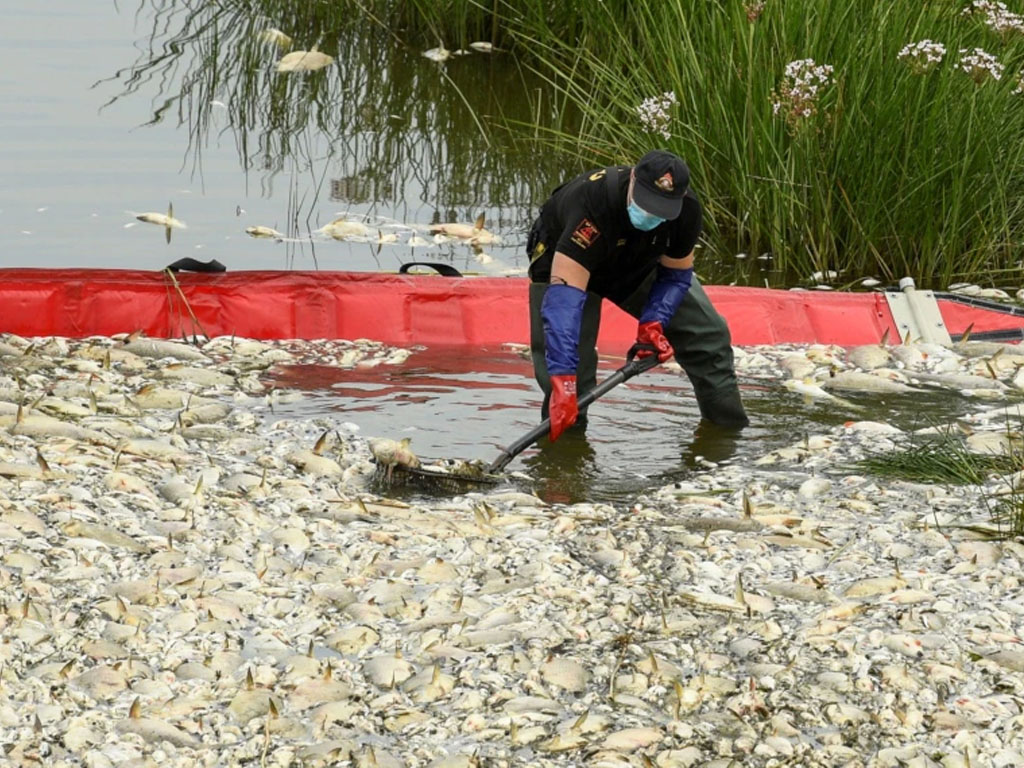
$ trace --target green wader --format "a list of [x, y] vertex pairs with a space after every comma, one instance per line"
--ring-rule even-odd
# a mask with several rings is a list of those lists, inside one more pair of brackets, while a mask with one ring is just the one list
[[[695, 276], [690, 290], [665, 330], [665, 334], [675, 353], [675, 358], [691, 381], [702, 417], [722, 427], [745, 427], [749, 421], [742, 404], [735, 374], [731, 338], [727, 324], [714, 308]], [[601, 297], [588, 292], [584, 307], [578, 350], [577, 389], [580, 395], [596, 387], [597, 361], [596, 343], [600, 324]], [[535, 377], [545, 395], [541, 417], [547, 418], [550, 387], [545, 358], [545, 345], [541, 306], [548, 283], [530, 283], [531, 351]], [[646, 281], [619, 306], [635, 318], [639, 318], [655, 277], [653, 271]], [[578, 423], [585, 426], [586, 414], [582, 411]]]

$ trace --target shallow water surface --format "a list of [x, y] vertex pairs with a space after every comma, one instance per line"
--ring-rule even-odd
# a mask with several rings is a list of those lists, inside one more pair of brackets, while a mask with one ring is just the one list
[[[495, 273], [520, 269], [523, 234], [536, 206], [568, 167], [535, 142], [511, 142], [505, 120], [552, 125], [561, 120], [546, 97], [538, 102], [543, 85], [507, 55], [470, 52], [439, 64], [424, 57], [422, 41], [401, 39], [371, 21], [327, 4], [294, 3], [280, 6], [281, 18], [267, 18], [245, 3], [99, 2], [14, 0], [6, 5], [0, 36], [0, 134], [0, 249], [3, 266], [160, 269], [179, 258], [216, 259], [230, 269], [396, 270], [404, 261], [445, 261], [464, 271]], [[336, 59], [328, 68], [310, 73], [279, 73], [275, 67], [283, 52], [260, 36], [274, 26], [294, 36], [293, 50], [318, 45]], [[430, 223], [471, 222], [481, 212], [501, 240], [480, 254], [462, 243], [433, 243], [425, 229]], [[338, 241], [316, 231], [340, 215], [370, 224], [373, 242]], [[169, 210], [188, 227], [173, 230], [168, 244], [163, 227], [137, 221], [135, 214]], [[285, 235], [281, 240], [251, 238], [246, 227], [269, 226]], [[376, 244], [378, 226], [400, 238], [397, 243]], [[407, 244], [415, 233], [427, 236], [421, 246]]]
[[[645, 490], [681, 479], [706, 462], [752, 462], [770, 451], [853, 420], [885, 420], [907, 430], [944, 422], [978, 404], [940, 390], [898, 397], [847, 396], [861, 408], [845, 409], [826, 402], [808, 402], [783, 388], [778, 377], [741, 376], [741, 389], [752, 424], [739, 433], [703, 424], [686, 375], [659, 368], [632, 379], [591, 406], [587, 430], [571, 429], [554, 445], [545, 438], [513, 460], [507, 471], [526, 473], [533, 481], [525, 484], [549, 502], [599, 501], [626, 504]], [[276, 386], [303, 389], [307, 396], [297, 403], [275, 406], [275, 414], [284, 417], [327, 417], [356, 424], [364, 436], [410, 437], [413, 450], [420, 457], [495, 460], [511, 442], [530, 431], [540, 420], [541, 397], [529, 361], [513, 351], [497, 349], [475, 351], [460, 348], [419, 350], [403, 365], [344, 370], [325, 366], [289, 366], [275, 369], [269, 381]], [[389, 488], [390, 496], [413, 497], [429, 492], [427, 488]], [[623, 361], [602, 357], [599, 379], [613, 372]]]

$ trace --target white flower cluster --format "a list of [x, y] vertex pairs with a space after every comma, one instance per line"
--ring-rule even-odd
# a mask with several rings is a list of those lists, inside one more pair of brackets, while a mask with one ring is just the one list
[[976, 83], [981, 83], [989, 77], [1000, 81], [1004, 68], [1003, 64], [999, 63], [995, 56], [979, 48], [973, 49], [960, 49], [960, 57], [959, 68], [971, 76]]
[[896, 57], [907, 64], [915, 74], [923, 74], [930, 71], [940, 64], [945, 56], [946, 50], [944, 44], [926, 39], [905, 45], [899, 52]]
[[672, 136], [669, 127], [671, 120], [671, 108], [678, 103], [677, 98], [674, 92], [670, 91], [645, 99], [636, 109], [641, 122], [646, 130], [653, 133], [660, 133], [663, 138], [668, 139]]
[[773, 91], [772, 114], [783, 116], [791, 128], [795, 128], [803, 119], [809, 118], [817, 112], [817, 103], [821, 90], [832, 82], [833, 67], [827, 64], [817, 65], [813, 59], [803, 59], [790, 62], [785, 69], [783, 79], [777, 91]]
[[994, 2], [990, 0], [975, 0], [963, 11], [963, 15], [979, 16], [983, 17], [984, 23], [995, 31], [1004, 36], [1016, 32], [1024, 32], [1024, 17], [1009, 10], [1003, 2]]

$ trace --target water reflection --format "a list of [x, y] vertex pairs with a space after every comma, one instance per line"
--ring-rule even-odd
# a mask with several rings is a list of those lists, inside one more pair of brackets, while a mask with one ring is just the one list
[[[570, 168], [571, 160], [553, 158], [550, 151], [508, 129], [515, 124], [546, 130], [573, 131], [566, 115], [544, 96], [544, 86], [507, 55], [469, 52], [438, 65], [347, 4], [294, 2], [256, 4], [274, 10], [273, 19], [254, 11], [251, 3], [225, 1], [184, 6], [173, 0], [145, 0], [137, 11], [138, 18], [150, 17], [148, 47], [135, 63], [114, 74], [122, 89], [107, 105], [130, 96], [151, 95], [155, 104], [149, 125], [175, 118], [188, 131], [187, 168], [202, 178], [204, 150], [213, 142], [233, 141], [247, 181], [255, 173], [263, 196], [274, 195], [276, 185], [287, 184], [287, 223], [279, 227], [292, 239], [308, 235], [318, 227], [317, 204], [325, 199], [371, 214], [386, 214], [406, 222], [470, 221], [485, 210], [489, 229], [505, 232], [523, 228], [539, 202]], [[317, 48], [336, 60], [322, 71], [279, 74], [275, 65], [282, 51], [261, 34], [272, 26], [293, 38], [292, 50]], [[313, 248], [311, 240], [295, 247]]]
[[593, 445], [587, 438], [585, 428], [573, 427], [565, 431], [555, 444], [543, 437], [536, 445], [536, 450], [522, 461], [523, 471], [529, 475], [533, 482], [533, 490], [540, 498], [549, 503], [573, 503], [591, 498], [601, 472]]
[[684, 446], [682, 453], [682, 462], [691, 469], [705, 466], [705, 462], [721, 463], [735, 457], [739, 449], [744, 436], [745, 430], [720, 426], [706, 420], [702, 420], [694, 431], [692, 440]]

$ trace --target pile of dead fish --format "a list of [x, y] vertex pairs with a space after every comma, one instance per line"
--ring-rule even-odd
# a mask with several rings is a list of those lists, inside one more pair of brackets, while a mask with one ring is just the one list
[[[1024, 544], [987, 539], [976, 530], [981, 489], [915, 485], [842, 471], [850, 460], [901, 442], [905, 435], [882, 422], [862, 420], [808, 435], [749, 466], [723, 464], [637, 498], [631, 505], [547, 505], [524, 491], [501, 489], [408, 505], [371, 493], [371, 448], [356, 426], [325, 419], [280, 419], [273, 408], [298, 394], [266, 388], [261, 375], [269, 366], [306, 361], [342, 366], [396, 364], [409, 352], [366, 342], [268, 343], [220, 337], [195, 346], [150, 339], [31, 340], [2, 336], [0, 354], [0, 763], [49, 765], [662, 766], [1014, 766], [1024, 764], [1024, 597], [1020, 583]], [[783, 368], [812, 392], [846, 372], [879, 370], [953, 375], [938, 350], [920, 350], [923, 360], [864, 366], [834, 347], [741, 350], [741, 374], [778, 382]], [[972, 392], [1014, 387], [1005, 349], [979, 367], [1000, 374]], [[985, 375], [962, 348], [950, 351], [959, 375]]]

